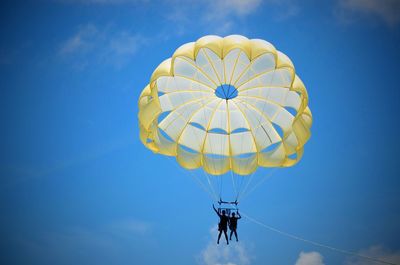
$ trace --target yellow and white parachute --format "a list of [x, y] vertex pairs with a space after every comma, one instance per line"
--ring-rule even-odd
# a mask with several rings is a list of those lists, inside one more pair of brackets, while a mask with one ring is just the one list
[[308, 96], [304, 84], [296, 74], [292, 62], [286, 55], [275, 49], [273, 45], [261, 39], [250, 39], [236, 34], [222, 38], [218, 36], [207, 36], [183, 45], [176, 50], [172, 57], [161, 63], [152, 74], [149, 84], [143, 90], [139, 99], [139, 117], [140, 139], [146, 147], [156, 153], [175, 157], [180, 166], [189, 170], [201, 168], [205, 171], [208, 177], [221, 176], [229, 172], [238, 176], [246, 178], [260, 167], [288, 167], [297, 163], [303, 155], [303, 147], [310, 137], [310, 129], [312, 122], [312, 116], [308, 104]]

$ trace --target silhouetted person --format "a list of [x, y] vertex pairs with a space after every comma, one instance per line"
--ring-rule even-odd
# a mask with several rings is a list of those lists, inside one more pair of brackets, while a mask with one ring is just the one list
[[229, 219], [229, 227], [231, 231], [230, 234], [230, 240], [232, 240], [232, 236], [233, 232], [236, 238], [236, 241], [238, 241], [238, 238], [236, 230], [237, 230], [237, 220], [242, 218], [239, 212], [237, 212], [238, 216], [237, 218], [234, 212], [233, 212], [231, 217]]
[[217, 244], [219, 244], [220, 236], [221, 238], [221, 234], [223, 231], [226, 239], [227, 244], [229, 244], [227, 233], [227, 228], [229, 220], [229, 215], [228, 217], [225, 213], [225, 210], [222, 210], [222, 214], [219, 213], [216, 209], [214, 205], [213, 204], [213, 208], [215, 212], [216, 212], [220, 219], [220, 221], [218, 227], [219, 233], [218, 237]]

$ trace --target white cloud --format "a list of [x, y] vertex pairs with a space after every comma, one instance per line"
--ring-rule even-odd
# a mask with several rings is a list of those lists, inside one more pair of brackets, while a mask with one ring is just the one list
[[231, 241], [230, 245], [226, 245], [225, 240], [223, 234], [221, 237], [220, 244], [218, 245], [216, 244], [217, 238], [218, 233], [217, 226], [210, 229], [212, 239], [202, 251], [199, 257], [199, 263], [206, 265], [247, 265], [251, 263], [251, 258], [248, 252], [248, 248], [241, 242]]
[[[400, 264], [400, 250], [395, 251], [391, 251], [382, 247], [383, 246], [372, 246], [367, 249], [359, 251], [358, 254], [362, 255], [379, 259], [383, 261], [390, 262], [396, 264]], [[377, 263], [364, 258], [358, 257], [353, 257], [348, 259], [345, 263], [345, 265], [376, 265]]]
[[100, 27], [93, 24], [88, 24], [79, 26], [78, 31], [68, 38], [61, 44], [58, 52], [61, 57], [67, 59], [71, 59], [75, 66], [81, 69], [83, 69], [91, 64], [96, 64], [100, 63], [113, 65], [119, 68], [131, 61], [133, 56], [141, 46], [147, 42], [147, 39], [139, 34], [133, 33], [127, 30], [115, 30], [112, 26]]
[[373, 16], [383, 20], [387, 24], [390, 26], [394, 26], [400, 23], [400, 0], [339, 0], [339, 18], [346, 21], [350, 21], [354, 18], [354, 14], [360, 14], [368, 16]]
[[321, 254], [317, 252], [301, 252], [295, 264], [296, 265], [324, 265], [323, 260], [323, 258]]

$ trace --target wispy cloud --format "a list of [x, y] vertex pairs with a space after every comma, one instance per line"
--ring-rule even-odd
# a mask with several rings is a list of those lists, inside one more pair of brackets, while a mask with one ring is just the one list
[[298, 2], [293, 0], [270, 0], [268, 1], [270, 5], [275, 7], [275, 15], [275, 19], [279, 21], [283, 21], [291, 18], [294, 17], [299, 14], [301, 10], [300, 6]]
[[317, 252], [313, 251], [314, 252], [304, 252], [302, 251], [299, 255], [299, 256], [295, 264], [296, 265], [324, 265], [323, 260], [323, 258], [321, 254]]
[[81, 26], [77, 32], [63, 43], [62, 44], [59, 53], [63, 55], [66, 55], [81, 52], [79, 53], [84, 53], [89, 51], [94, 48], [93, 40], [98, 39], [99, 37], [99, 31], [95, 26], [91, 24], [86, 24], [88, 25]]
[[[361, 255], [367, 256], [379, 259], [388, 262], [390, 262], [394, 264], [400, 264], [400, 250], [394, 251], [389, 250], [382, 247], [383, 246], [376, 245], [378, 246], [372, 246], [367, 249], [361, 250], [358, 253]], [[367, 259], [362, 258], [358, 257], [353, 257], [348, 259], [345, 263], [345, 265], [373, 265], [377, 264], [376, 262], [367, 260]]]
[[206, 9], [202, 16], [203, 21], [207, 24], [212, 23], [213, 25], [218, 27], [218, 31], [223, 34], [230, 31], [235, 24], [235, 19], [240, 18], [238, 19], [244, 18], [255, 12], [262, 2], [262, 0], [249, 0], [245, 1], [239, 0], [221, 0], [213, 1], [205, 1]]
[[[262, 8], [266, 8], [269, 17], [277, 21], [281, 21], [286, 20], [297, 15], [301, 9], [298, 0], [195, 0], [161, 0], [157, 1], [141, 0], [54, 0], [74, 4], [80, 4], [104, 6], [107, 5], [123, 5], [141, 7], [148, 7], [152, 8], [156, 5], [163, 9], [161, 16], [157, 19], [164, 20], [168, 26], [167, 35], [162, 38], [168, 38], [172, 35], [183, 35], [196, 29], [200, 28], [209, 33], [224, 35], [236, 33], [241, 30], [241, 27], [245, 27], [247, 20], [253, 15], [257, 14]], [[70, 45], [80, 45], [79, 39], [71, 40]], [[171, 26], [174, 28], [171, 32]]]
[[172, 10], [166, 14], [166, 18], [175, 22], [179, 22], [180, 32], [185, 31], [188, 26], [193, 25], [193, 17], [195, 13], [196, 23], [200, 23], [203, 27], [216, 34], [221, 34], [236, 33], [232, 30], [237, 30], [239, 25], [244, 21], [259, 11], [263, 6], [267, 6], [271, 11], [270, 13], [273, 18], [277, 20], [284, 20], [296, 15], [300, 9], [294, 0], [249, 0], [245, 1], [239, 0], [165, 0], [171, 8]]
[[221, 244], [218, 245], [216, 244], [218, 231], [217, 230], [217, 226], [210, 228], [211, 239], [212, 238], [205, 248], [201, 252], [200, 256], [198, 258], [199, 264], [210, 265], [247, 265], [251, 263], [251, 259], [248, 248], [241, 242], [234, 242], [229, 245], [225, 245], [224, 240], [221, 240]]
[[79, 69], [83, 69], [92, 64], [105, 64], [112, 65], [118, 68], [123, 66], [130, 62], [133, 56], [141, 46], [147, 42], [147, 39], [141, 35], [127, 30], [115, 30], [112, 26], [100, 27], [93, 24], [87, 24], [85, 25], [81, 25], [75, 33], [60, 44], [60, 47], [58, 53], [61, 57], [67, 60], [71, 60]]
[[150, 232], [152, 228], [151, 224], [150, 223], [139, 220], [133, 219], [129, 219], [131, 220], [126, 220], [114, 223], [110, 226], [112, 232], [117, 233], [115, 234], [132, 235], [144, 235]]
[[373, 17], [377, 18], [381, 20], [390, 26], [397, 26], [400, 22], [400, 0], [338, 0], [338, 8], [337, 14], [340, 20], [344, 22], [351, 22], [355, 19], [355, 15], [361, 15], [367, 17]]
[[209, 1], [208, 5], [213, 5], [214, 12], [213, 12], [209, 15], [211, 15], [215, 17], [221, 17], [221, 14], [224, 14], [224, 16], [228, 16], [231, 14], [241, 16], [245, 16], [255, 12], [262, 2], [262, 0], [249, 0], [245, 1], [239, 0], [218, 0], [216, 1]]

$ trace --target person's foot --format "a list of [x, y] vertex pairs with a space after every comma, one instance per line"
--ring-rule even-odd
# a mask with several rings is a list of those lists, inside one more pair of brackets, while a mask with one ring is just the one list
[[227, 245], [229, 245], [229, 241], [227, 241]]
[[219, 244], [219, 241], [217, 241], [217, 244]]
[[238, 242], [238, 239], [236, 239], [236, 242]]
[[231, 238], [228, 240], [233, 240]]

